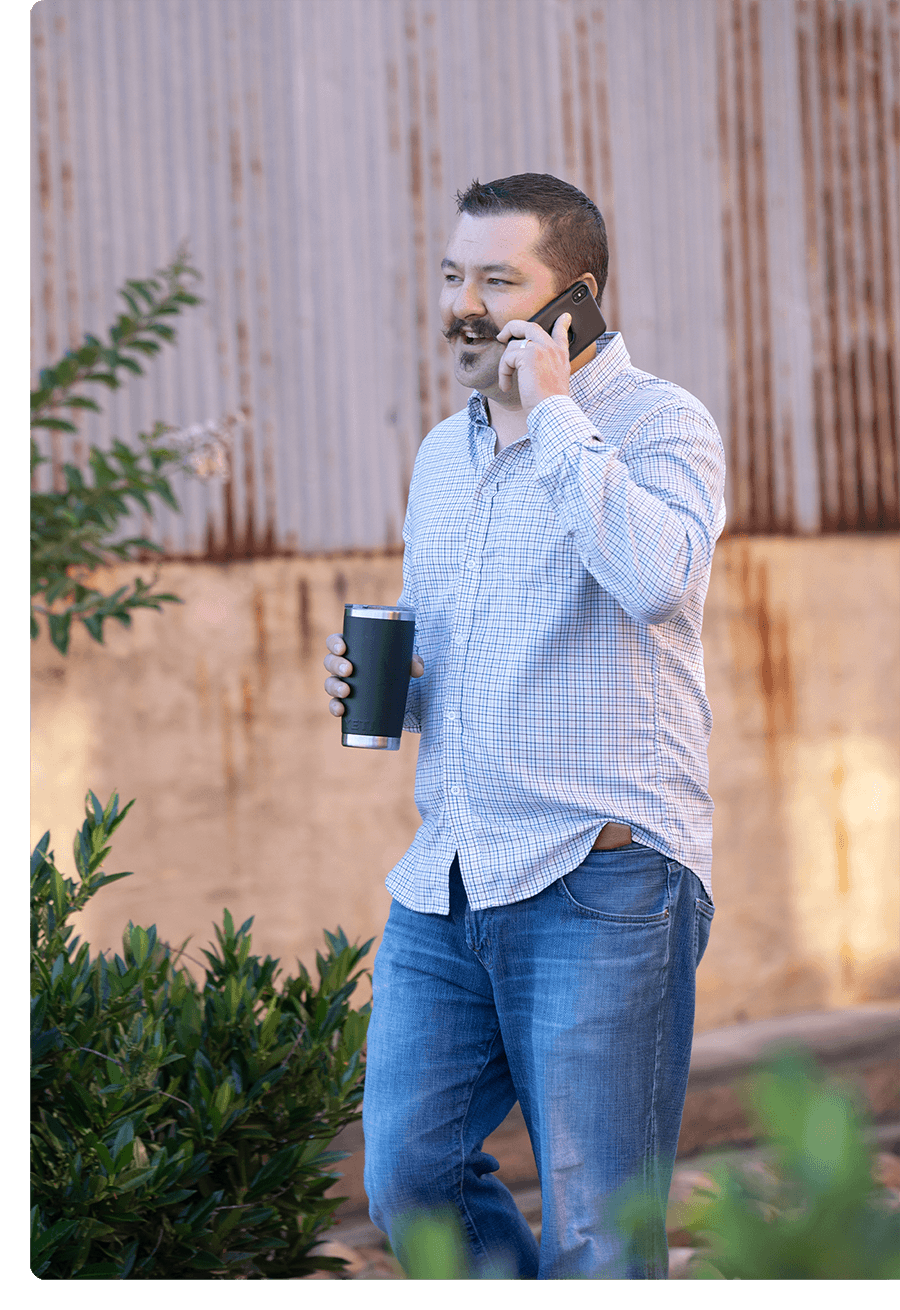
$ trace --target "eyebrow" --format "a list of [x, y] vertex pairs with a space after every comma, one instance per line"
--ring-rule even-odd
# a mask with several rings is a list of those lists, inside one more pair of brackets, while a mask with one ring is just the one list
[[[518, 267], [503, 263], [476, 266], [476, 271], [483, 273], [505, 273], [520, 277], [524, 276]], [[454, 261], [448, 258], [442, 259], [441, 268], [444, 269], [449, 268], [454, 269], [458, 269], [459, 265]]]

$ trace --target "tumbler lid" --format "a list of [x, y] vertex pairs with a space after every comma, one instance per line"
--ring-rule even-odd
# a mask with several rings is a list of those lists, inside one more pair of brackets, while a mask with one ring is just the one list
[[346, 603], [344, 607], [346, 617], [411, 621], [415, 622], [415, 611], [410, 608], [396, 606], [366, 605]]

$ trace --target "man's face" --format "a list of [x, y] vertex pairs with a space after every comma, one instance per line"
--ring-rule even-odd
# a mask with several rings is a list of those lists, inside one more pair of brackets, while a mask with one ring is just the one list
[[540, 261], [533, 251], [541, 235], [538, 217], [530, 214], [502, 214], [488, 217], [462, 214], [449, 240], [442, 268], [444, 281], [439, 302], [443, 328], [453, 354], [455, 375], [461, 384], [505, 404], [518, 403], [518, 389], [513, 378], [513, 392], [500, 393], [498, 383], [498, 369], [505, 347], [494, 338], [510, 319], [529, 319], [558, 293], [556, 274]]

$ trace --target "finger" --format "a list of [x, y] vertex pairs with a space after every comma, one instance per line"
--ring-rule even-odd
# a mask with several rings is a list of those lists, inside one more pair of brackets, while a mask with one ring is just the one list
[[508, 348], [501, 357], [498, 372], [498, 382], [501, 391], [505, 392], [511, 389], [513, 375], [518, 367], [517, 352], [522, 343], [516, 340], [512, 349]]
[[529, 337], [533, 328], [542, 331], [537, 325], [524, 320], [514, 320], [508, 321], [497, 335], [497, 341], [506, 344], [513, 338], [522, 338]]
[[338, 633], [332, 633], [326, 639], [326, 646], [328, 650], [337, 655], [341, 655], [347, 650], [342, 635]]
[[557, 345], [565, 348], [568, 353], [568, 331], [572, 321], [572, 315], [567, 312], [560, 316], [553, 325], [552, 334], [552, 338]]
[[424, 663], [420, 656], [416, 655], [413, 655], [411, 663], [411, 676], [416, 677], [421, 677], [424, 673]]
[[341, 717], [345, 712], [345, 707], [340, 700], [332, 699], [329, 704], [329, 710], [332, 715], [336, 717]]
[[324, 687], [327, 693], [333, 697], [346, 698], [350, 693], [350, 687], [345, 683], [334, 677], [330, 677], [324, 681]]
[[324, 666], [329, 672], [343, 676], [349, 676], [353, 671], [353, 667], [351, 663], [338, 655], [328, 655], [323, 661]]

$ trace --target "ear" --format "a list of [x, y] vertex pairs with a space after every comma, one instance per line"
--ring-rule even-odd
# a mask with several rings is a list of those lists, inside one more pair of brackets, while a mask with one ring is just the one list
[[581, 274], [579, 279], [588, 285], [592, 295], [596, 298], [597, 297], [598, 285], [595, 276], [590, 272], [585, 272]]

